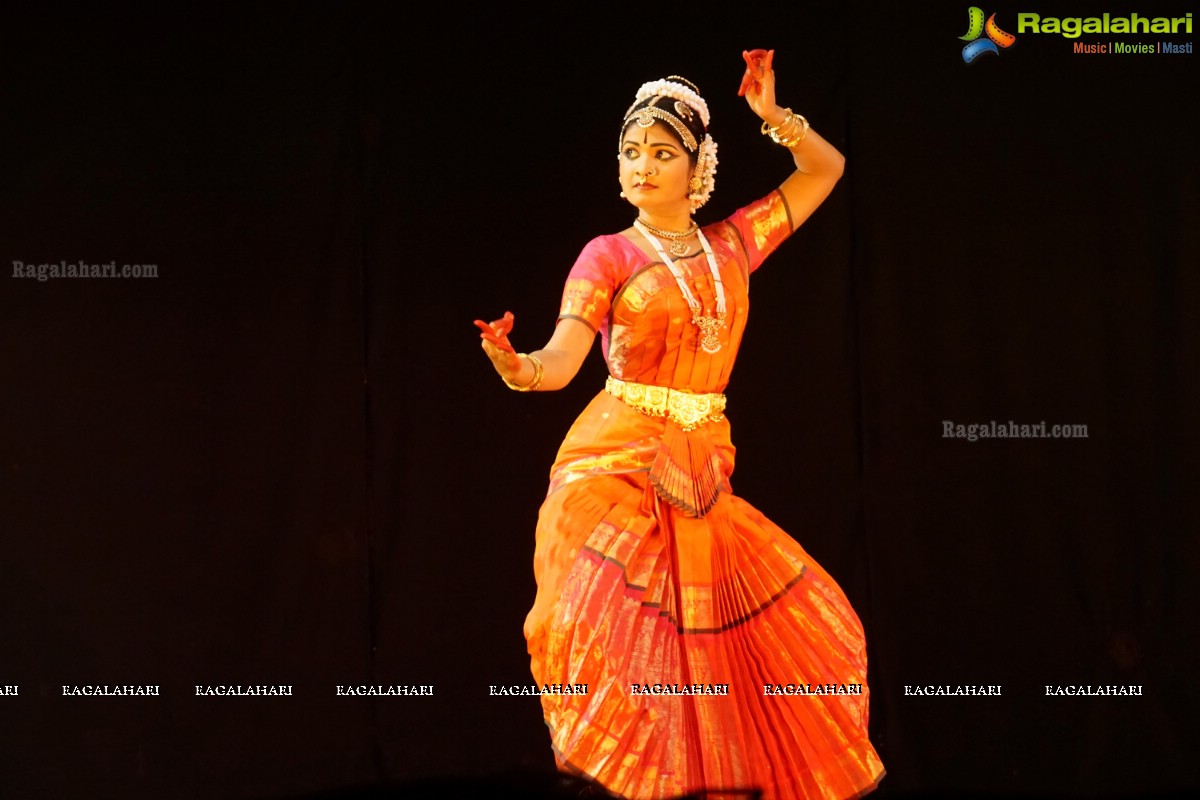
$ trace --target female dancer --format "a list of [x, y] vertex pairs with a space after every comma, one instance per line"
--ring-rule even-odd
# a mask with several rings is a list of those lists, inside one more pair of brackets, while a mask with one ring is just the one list
[[835, 581], [788, 535], [730, 489], [735, 456], [723, 396], [747, 320], [749, 275], [825, 200], [842, 174], [843, 156], [801, 117], [776, 104], [772, 51], [744, 53], [747, 65], [740, 91], [770, 137], [791, 152], [797, 169], [775, 191], [717, 223], [700, 228], [691, 218], [715, 187], [716, 147], [708, 133], [709, 110], [694, 84], [676, 76], [642, 85], [619, 128], [621, 194], [638, 210], [632, 228], [588, 242], [566, 280], [558, 326], [544, 349], [518, 354], [509, 341], [513, 315], [480, 326], [483, 348], [507, 386], [518, 391], [555, 391], [572, 380], [599, 330], [610, 378], [569, 430], [552, 468], [548, 493], [539, 513], [534, 564], [538, 594], [524, 626], [534, 677], [543, 689], [542, 703], [557, 763], [627, 798], [663, 798], [696, 791], [762, 790], [765, 798], [847, 798], [869, 793], [883, 776], [883, 767], [869, 740], [865, 642], [861, 623]]

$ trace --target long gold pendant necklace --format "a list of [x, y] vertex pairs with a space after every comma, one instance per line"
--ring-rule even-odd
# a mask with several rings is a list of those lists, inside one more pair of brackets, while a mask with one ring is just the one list
[[[632, 224], [654, 247], [659, 256], [674, 276], [685, 299], [692, 312], [692, 321], [701, 331], [701, 347], [706, 353], [713, 354], [721, 349], [719, 331], [725, 327], [726, 309], [725, 296], [715, 257], [707, 239], [694, 223], [692, 227], [704, 251], [714, 283], [714, 287], [717, 298], [715, 314], [704, 315], [700, 304], [688, 287], [681, 271], [667, 255], [658, 239], [652, 235], [648, 226], [639, 219]], [[693, 231], [689, 230], [689, 237]]]

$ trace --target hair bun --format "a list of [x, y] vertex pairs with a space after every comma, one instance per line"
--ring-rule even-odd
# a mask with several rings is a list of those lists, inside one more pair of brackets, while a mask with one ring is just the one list
[[664, 80], [682, 83], [689, 87], [694, 92], [699, 96], [701, 93], [697, 85], [682, 76], [674, 75], [667, 76]]

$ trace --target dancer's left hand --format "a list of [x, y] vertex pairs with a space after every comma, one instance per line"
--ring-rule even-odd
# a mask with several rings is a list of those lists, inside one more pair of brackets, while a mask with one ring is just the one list
[[775, 78], [773, 68], [774, 50], [757, 49], [750, 51], [743, 51], [743, 57], [747, 65], [739, 91], [739, 96], [744, 96], [751, 108], [757, 116], [771, 124], [776, 124], [782, 116], [775, 99]]

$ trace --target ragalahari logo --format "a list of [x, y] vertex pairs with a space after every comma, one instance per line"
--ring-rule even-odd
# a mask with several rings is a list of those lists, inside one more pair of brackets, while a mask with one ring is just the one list
[[[984, 21], [984, 13], [981, 8], [972, 6], [968, 11], [968, 33], [958, 38], [969, 43], [963, 48], [962, 55], [964, 62], [969, 64], [976, 58], [985, 53], [999, 54], [999, 48], [1009, 48], [1015, 41], [1016, 37], [1000, 29], [995, 21], [994, 13]], [[979, 38], [986, 32], [987, 38]]]

